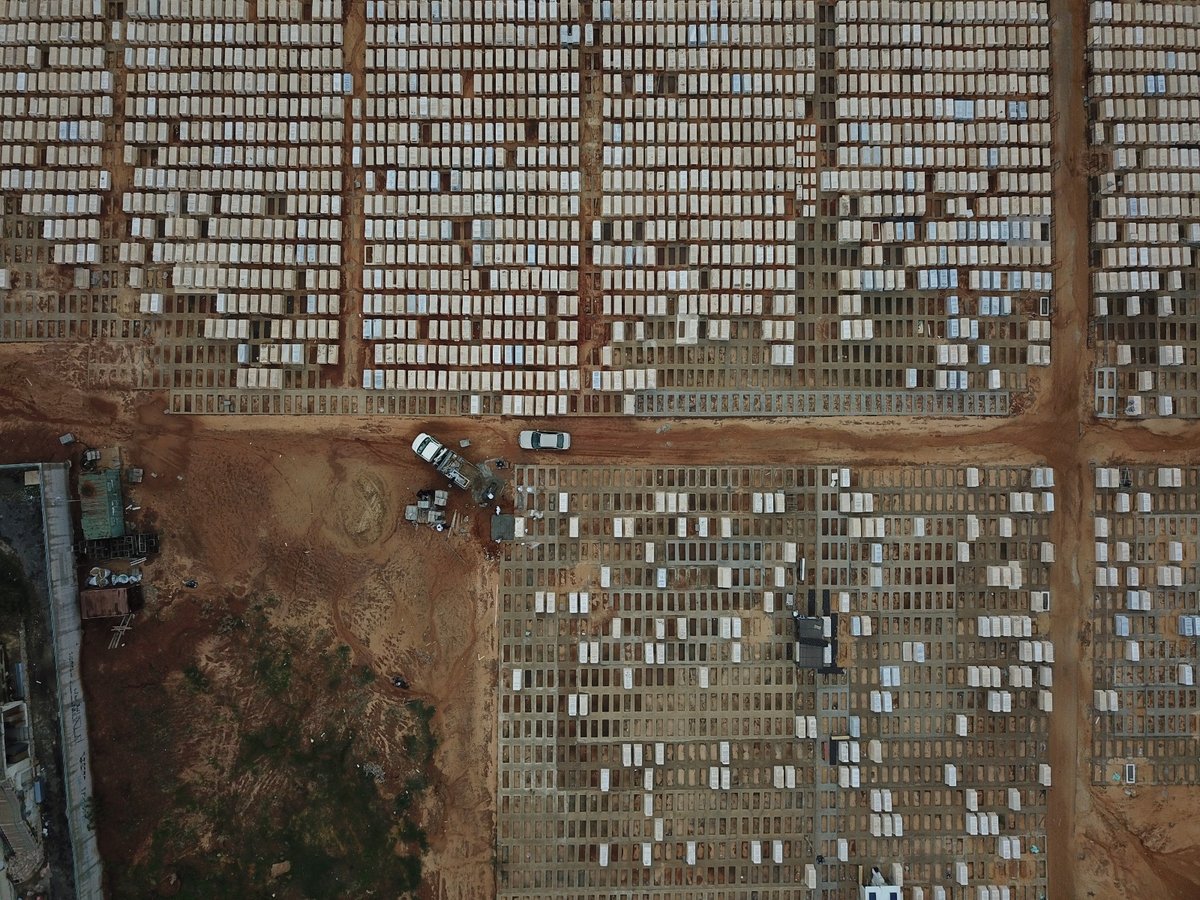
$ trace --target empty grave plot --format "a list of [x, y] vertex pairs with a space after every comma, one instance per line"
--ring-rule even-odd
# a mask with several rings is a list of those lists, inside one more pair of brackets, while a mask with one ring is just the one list
[[1096, 468], [1095, 523], [1095, 581], [1093, 635], [1093, 781], [1099, 783], [1200, 784], [1200, 696], [1195, 685], [1200, 616], [1197, 568], [1200, 472], [1197, 468], [1127, 466]]
[[0, 97], [6, 140], [0, 159], [0, 340], [97, 339], [119, 345], [94, 354], [101, 374], [144, 389], [169, 389], [172, 411], [212, 413], [778, 415], [1004, 415], [1031, 385], [1030, 368], [1048, 364], [1051, 303], [1047, 6], [1044, 1], [879, 3], [838, 0], [512, 0], [366, 0], [203, 0], [106, 2], [0, 1]]
[[514, 474], [517, 528], [501, 569], [498, 773], [498, 870], [500, 897], [607, 897], [628, 892], [647, 897], [841, 897], [873, 865], [918, 897], [1041, 897], [1046, 890], [1045, 805], [1050, 776], [1047, 742], [1053, 648], [1047, 639], [1054, 472], [1045, 468], [676, 468], [519, 467]]
[[1200, 417], [1200, 378], [1197, 288], [1194, 248], [1200, 240], [1200, 146], [1200, 12], [1194, 3], [1089, 3], [1091, 18], [1088, 38], [1090, 134], [1092, 146], [1091, 259], [1096, 342], [1095, 403], [1101, 417]]

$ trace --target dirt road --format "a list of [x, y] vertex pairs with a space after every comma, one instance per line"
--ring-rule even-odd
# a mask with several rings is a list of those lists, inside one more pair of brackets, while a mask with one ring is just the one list
[[1087, 175], [1083, 165], [1086, 149], [1086, 121], [1077, 86], [1083, 83], [1087, 6], [1082, 0], [1055, 0], [1052, 6], [1052, 102], [1055, 115], [1052, 134], [1054, 171], [1056, 317], [1054, 321], [1050, 389], [1035, 412], [1044, 433], [1058, 437], [1047, 455], [1056, 472], [1057, 506], [1051, 529], [1059, 553], [1051, 577], [1053, 603], [1050, 636], [1056, 650], [1053, 714], [1050, 719], [1050, 758], [1054, 785], [1049, 793], [1046, 827], [1050, 896], [1079, 897], [1080, 880], [1073, 861], [1077, 856], [1076, 824], [1081, 780], [1090, 770], [1081, 756], [1090, 749], [1085, 734], [1088, 704], [1078, 698], [1089, 697], [1090, 662], [1084, 658], [1080, 638], [1082, 624], [1090, 615], [1092, 566], [1088, 564], [1091, 501], [1089, 458], [1083, 447], [1092, 402], [1083, 387], [1090, 381], [1091, 361], [1087, 352], [1089, 305]]

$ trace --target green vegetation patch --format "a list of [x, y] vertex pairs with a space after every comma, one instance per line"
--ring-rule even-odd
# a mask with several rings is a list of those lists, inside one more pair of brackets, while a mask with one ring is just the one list
[[[363, 729], [368, 712], [382, 701], [370, 666], [354, 665], [351, 648], [322, 635], [273, 627], [268, 614], [275, 600], [251, 604], [242, 614], [222, 609], [210, 616], [213, 630], [223, 638], [221, 673], [202, 670], [194, 660], [183, 666], [174, 696], [156, 706], [143, 747], [160, 761], [155, 782], [163, 787], [167, 811], [153, 826], [137, 862], [106, 860], [113, 899], [167, 896], [182, 898], [274, 897], [278, 900], [411, 896], [419, 890], [428, 837], [420, 821], [423, 794], [430, 788], [436, 739], [432, 729], [435, 708], [416, 700], [384, 710], [385, 727], [403, 752], [386, 761]], [[201, 718], [235, 724], [238, 744], [227, 753], [202, 760], [186, 759], [186, 737]], [[209, 766], [205, 778], [189, 777], [187, 769], [201, 761]], [[287, 861], [290, 870], [272, 879], [271, 866]], [[165, 745], [174, 734], [176, 749]]]

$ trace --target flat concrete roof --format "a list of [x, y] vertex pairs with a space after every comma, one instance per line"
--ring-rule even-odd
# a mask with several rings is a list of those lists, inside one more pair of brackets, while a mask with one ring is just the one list
[[81, 512], [82, 530], [86, 539], [100, 539], [123, 536], [125, 529], [124, 514], [124, 504], [121, 490], [119, 469], [108, 469], [97, 472], [82, 472], [79, 477], [79, 490], [81, 501]]
[[80, 594], [82, 619], [90, 619], [122, 616], [129, 613], [128, 589], [124, 587], [84, 590]]

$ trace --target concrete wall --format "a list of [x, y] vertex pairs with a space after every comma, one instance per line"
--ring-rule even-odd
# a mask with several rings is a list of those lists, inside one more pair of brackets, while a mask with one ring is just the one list
[[53, 630], [66, 801], [78, 900], [103, 900], [102, 867], [97, 841], [86, 812], [92, 793], [92, 785], [85, 703], [81, 684], [80, 653], [82, 637], [70, 510], [69, 467], [65, 464], [41, 464], [42, 500], [45, 528], [46, 564], [51, 626]]

